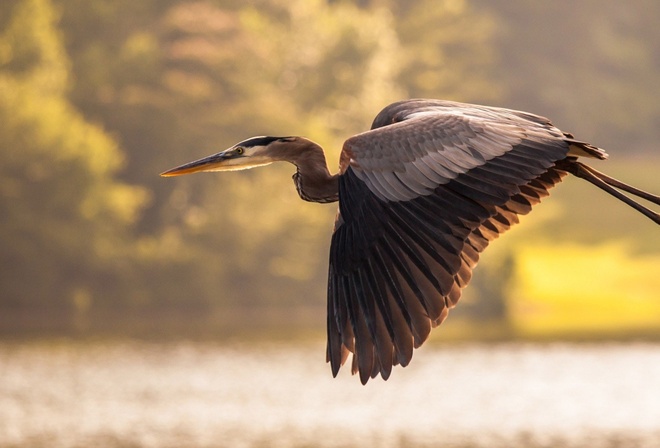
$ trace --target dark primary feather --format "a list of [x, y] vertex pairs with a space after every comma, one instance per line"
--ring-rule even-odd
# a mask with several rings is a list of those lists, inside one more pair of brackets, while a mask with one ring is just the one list
[[409, 364], [413, 350], [426, 340], [432, 327], [439, 325], [459, 299], [462, 289], [468, 284], [480, 254], [492, 240], [518, 222], [518, 215], [527, 213], [567, 173], [555, 165], [570, 153], [566, 136], [546, 119], [530, 114], [502, 109], [463, 105], [459, 108], [452, 102], [412, 100], [391, 105], [377, 116], [372, 129], [347, 140], [342, 159], [347, 161], [339, 180], [339, 218], [331, 244], [328, 296], [328, 358], [335, 376], [349, 353], [353, 353], [353, 372], [358, 373], [363, 383], [379, 374], [387, 379], [394, 364]]

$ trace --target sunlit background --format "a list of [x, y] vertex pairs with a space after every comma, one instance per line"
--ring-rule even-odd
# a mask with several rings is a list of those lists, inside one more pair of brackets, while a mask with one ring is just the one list
[[377, 112], [392, 101], [412, 97], [442, 98], [522, 109], [549, 116], [558, 127], [608, 150], [611, 160], [592, 163], [598, 169], [647, 190], [660, 193], [660, 4], [655, 0], [597, 0], [537, 2], [522, 0], [110, 0], [1, 0], [0, 9], [0, 447], [271, 447], [357, 446], [544, 447], [565, 446], [660, 447], [660, 231], [652, 222], [582, 180], [568, 179], [514, 230], [488, 248], [461, 303], [406, 369], [397, 368], [388, 382], [377, 380], [364, 387], [346, 372], [332, 380], [324, 355], [327, 254], [336, 206], [301, 202], [290, 179], [295, 168], [284, 164], [254, 171], [164, 179], [157, 174], [178, 164], [216, 152], [253, 135], [304, 135], [324, 145], [334, 168], [344, 139], [368, 128]]

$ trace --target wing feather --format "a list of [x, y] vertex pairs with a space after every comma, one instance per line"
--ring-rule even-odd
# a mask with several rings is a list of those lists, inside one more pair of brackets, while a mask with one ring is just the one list
[[426, 340], [432, 328], [440, 324], [459, 300], [462, 288], [468, 285], [480, 255], [490, 242], [518, 222], [518, 216], [529, 212], [565, 174], [554, 163], [567, 157], [568, 147], [565, 135], [542, 117], [515, 111], [438, 101], [413, 100], [392, 105], [378, 115], [371, 130], [351, 138], [345, 142], [339, 186], [340, 211], [331, 244], [328, 295], [328, 357], [334, 375], [345, 361], [348, 351], [353, 353], [352, 372], [358, 373], [363, 383], [375, 376], [389, 377], [393, 365], [407, 366], [415, 349]]
[[[409, 265], [405, 260], [405, 255], [398, 248], [394, 248], [390, 240], [386, 239], [381, 242], [384, 254], [394, 267], [396, 275], [396, 282], [400, 289], [400, 293], [396, 297], [398, 306], [403, 310], [405, 310], [410, 318], [410, 325], [413, 337], [413, 344], [415, 348], [420, 346], [427, 337], [430, 332], [430, 324], [427, 317], [428, 314], [423, 305], [424, 301], [423, 295], [419, 285], [416, 284]], [[409, 359], [404, 363], [400, 364], [407, 365]]]

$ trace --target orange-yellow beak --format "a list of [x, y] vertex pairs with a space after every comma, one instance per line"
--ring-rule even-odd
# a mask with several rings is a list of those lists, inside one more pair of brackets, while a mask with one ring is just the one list
[[160, 176], [165, 177], [171, 177], [198, 172], [217, 171], [222, 171], [224, 167], [223, 162], [229, 159], [228, 151], [225, 151], [194, 161], [184, 164], [161, 173]]

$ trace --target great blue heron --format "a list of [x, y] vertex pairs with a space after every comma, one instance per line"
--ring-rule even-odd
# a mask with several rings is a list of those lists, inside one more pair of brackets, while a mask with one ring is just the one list
[[286, 160], [298, 168], [292, 179], [302, 200], [324, 203], [340, 201], [330, 248], [327, 325], [327, 357], [334, 377], [352, 352], [352, 373], [358, 373], [363, 384], [379, 374], [386, 380], [395, 364], [408, 365], [414, 352], [427, 338], [432, 327], [439, 325], [458, 301], [462, 290], [468, 284], [480, 254], [490, 242], [518, 222], [518, 215], [526, 214], [568, 173], [587, 180], [660, 224], [660, 215], [622, 194], [618, 189], [660, 205], [660, 198], [611, 178], [579, 162], [578, 157], [606, 159], [606, 152], [556, 128], [544, 117], [520, 111], [439, 100], [415, 99], [390, 104], [377, 115], [370, 130], [349, 138], [343, 145], [338, 174], [330, 174], [321, 146], [303, 137], [254, 137], [241, 142], [224, 151], [168, 170], [161, 176], [176, 176], [195, 172], [239, 170]]

